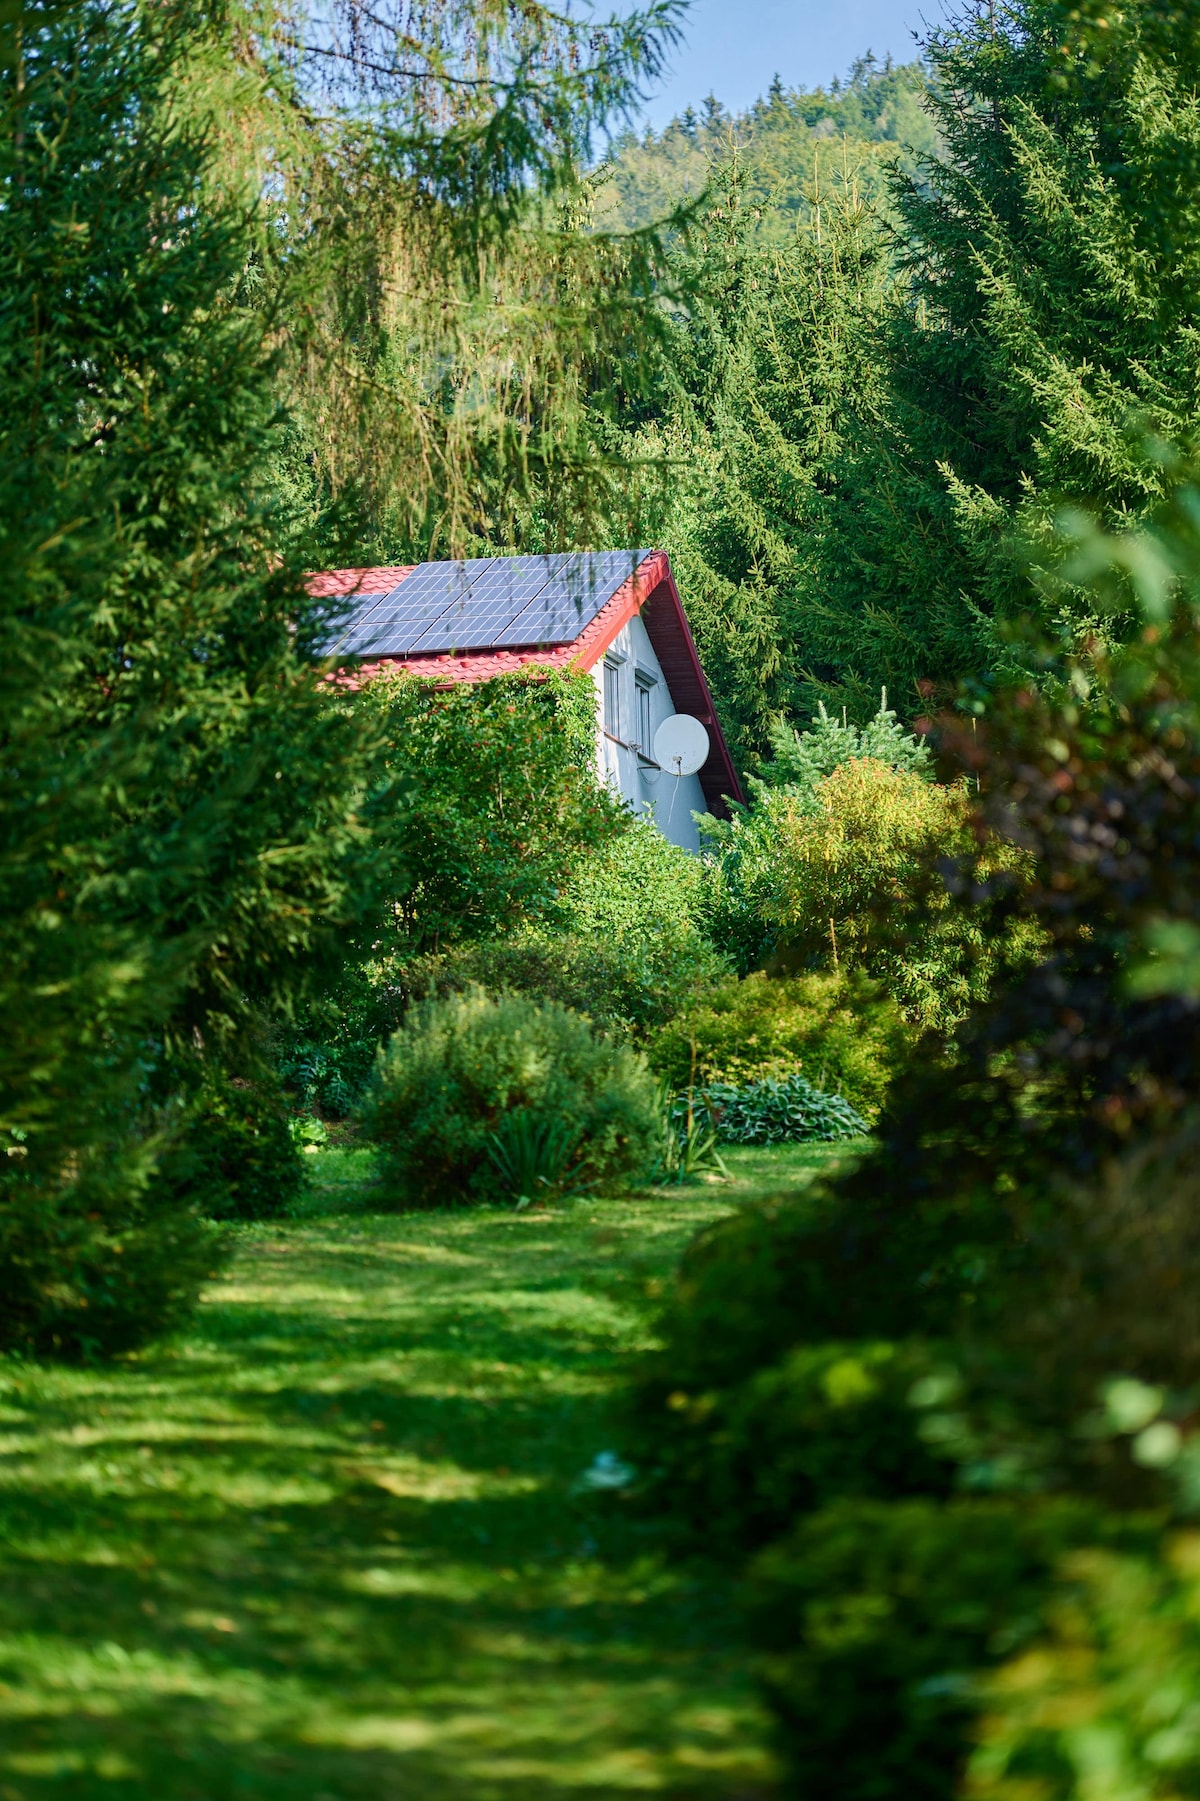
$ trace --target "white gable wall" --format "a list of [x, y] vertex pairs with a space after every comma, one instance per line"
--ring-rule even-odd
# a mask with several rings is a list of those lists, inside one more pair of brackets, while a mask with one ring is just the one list
[[[649, 812], [666, 838], [690, 851], [699, 852], [700, 838], [691, 813], [708, 811], [698, 775], [678, 778], [652, 764], [653, 735], [660, 723], [677, 711], [642, 619], [635, 614], [591, 673], [597, 690], [598, 762], [601, 774], [635, 812]], [[648, 743], [641, 745], [647, 703], [639, 701], [639, 688], [648, 694]]]

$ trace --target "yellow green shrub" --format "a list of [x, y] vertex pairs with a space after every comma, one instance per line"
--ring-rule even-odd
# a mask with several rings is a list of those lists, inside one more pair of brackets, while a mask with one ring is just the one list
[[880, 994], [878, 986], [856, 972], [819, 972], [791, 977], [769, 978], [759, 971], [739, 981], [725, 981], [659, 1031], [648, 1048], [652, 1066], [676, 1090], [715, 1081], [738, 1085], [765, 1078], [781, 1078], [799, 1072], [819, 1087], [842, 1095], [869, 1120], [877, 1117], [893, 1073], [903, 1060], [911, 1033], [894, 1002]]

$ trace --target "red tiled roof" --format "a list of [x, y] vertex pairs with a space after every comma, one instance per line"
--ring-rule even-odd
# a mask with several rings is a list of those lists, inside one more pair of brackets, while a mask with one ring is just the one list
[[403, 566], [338, 569], [310, 575], [307, 579], [308, 591], [315, 598], [339, 597], [357, 594], [386, 593], [414, 571], [415, 565]]

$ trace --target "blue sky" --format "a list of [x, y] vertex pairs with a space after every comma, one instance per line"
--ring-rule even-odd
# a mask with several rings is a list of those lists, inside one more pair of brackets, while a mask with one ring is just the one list
[[646, 105], [644, 119], [659, 129], [688, 104], [697, 105], [711, 90], [733, 112], [745, 107], [766, 90], [776, 70], [788, 87], [827, 84], [835, 74], [844, 74], [855, 57], [870, 49], [882, 58], [889, 53], [897, 60], [909, 60], [916, 54], [912, 33], [943, 15], [941, 0], [693, 0], [684, 24], [685, 39], [672, 56], [670, 74]]

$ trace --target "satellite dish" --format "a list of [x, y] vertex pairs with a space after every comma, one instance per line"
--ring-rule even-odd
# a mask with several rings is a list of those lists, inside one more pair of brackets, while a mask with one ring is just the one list
[[653, 746], [654, 760], [668, 773], [681, 777], [696, 774], [707, 760], [710, 748], [709, 735], [704, 725], [692, 715], [674, 714], [661, 723], [654, 734]]

